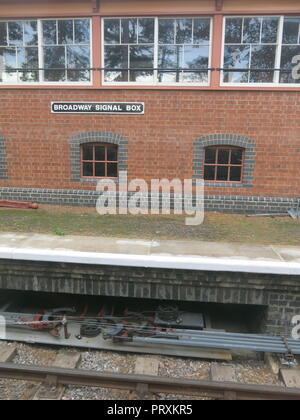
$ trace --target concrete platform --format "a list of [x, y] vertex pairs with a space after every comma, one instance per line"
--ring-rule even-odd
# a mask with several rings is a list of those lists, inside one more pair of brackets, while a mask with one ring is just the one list
[[51, 235], [3, 233], [0, 237], [0, 259], [71, 263], [156, 268], [210, 271], [242, 272], [267, 274], [300, 275], [300, 247], [268, 245], [259, 245], [255, 246], [249, 245], [228, 243], [195, 241], [153, 241], [83, 236], [70, 236], [62, 237]]

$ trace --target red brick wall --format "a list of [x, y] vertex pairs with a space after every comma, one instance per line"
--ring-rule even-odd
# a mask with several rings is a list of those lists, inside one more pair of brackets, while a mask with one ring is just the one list
[[[102, 131], [118, 133], [128, 139], [128, 161], [130, 178], [191, 178], [193, 171], [193, 144], [196, 138], [212, 134], [235, 134], [249, 137], [256, 142], [256, 162], [254, 172], [253, 189], [214, 187], [206, 188], [206, 193], [214, 195], [242, 195], [286, 197], [300, 197], [300, 92], [242, 91], [209, 91], [111, 90], [102, 91], [92, 90], [8, 90], [2, 89], [0, 99], [0, 132], [7, 140], [6, 148], [9, 179], [0, 181], [0, 187], [17, 187], [75, 189], [95, 189], [95, 184], [70, 182], [70, 152], [69, 139], [80, 132]], [[126, 101], [145, 102], [145, 115], [132, 116], [112, 115], [90, 115], [50, 114], [50, 101]]]

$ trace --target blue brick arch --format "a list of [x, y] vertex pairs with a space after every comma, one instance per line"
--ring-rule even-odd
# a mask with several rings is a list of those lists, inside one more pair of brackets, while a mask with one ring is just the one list
[[[118, 134], [109, 132], [88, 132], [84, 133], [80, 133], [70, 139], [70, 143], [71, 173], [71, 182], [78, 182], [82, 181], [80, 174], [80, 164], [81, 166], [80, 158], [80, 148], [82, 144], [91, 143], [109, 143], [113, 144], [118, 145], [118, 149], [119, 171], [126, 171], [128, 167], [128, 140], [124, 137]], [[92, 181], [94, 180], [83, 180], [86, 182]]]
[[255, 160], [255, 154], [256, 145], [255, 141], [245, 136], [228, 134], [213, 134], [197, 139], [194, 143], [193, 175], [194, 180], [195, 179], [203, 178], [204, 162], [204, 151], [207, 146], [233, 146], [240, 147], [245, 149], [243, 176], [243, 183], [236, 183], [210, 182], [209, 186], [239, 187], [248, 188], [253, 187], [253, 175]]
[[0, 178], [1, 180], [5, 180], [8, 179], [7, 170], [7, 161], [6, 144], [6, 140], [0, 133]]

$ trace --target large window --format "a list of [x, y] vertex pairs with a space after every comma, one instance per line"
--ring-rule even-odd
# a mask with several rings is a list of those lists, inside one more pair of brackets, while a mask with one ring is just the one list
[[300, 18], [276, 17], [269, 16], [265, 17], [231, 17], [225, 18], [224, 41], [223, 84], [289, 84], [300, 83], [300, 78], [295, 77], [293, 69], [297, 63], [297, 57], [300, 53]]
[[81, 176], [85, 178], [118, 178], [118, 146], [110, 144], [93, 143], [89, 143], [81, 146], [81, 166], [82, 164]]
[[214, 182], [242, 182], [242, 172], [244, 157], [244, 149], [230, 146], [217, 146], [215, 147], [208, 147], [205, 149], [204, 166], [204, 180]]
[[211, 28], [211, 18], [126, 18], [116, 19], [104, 19], [104, 66], [106, 70], [104, 74], [104, 82], [109, 83], [170, 84], [209, 84], [209, 79]]
[[20, 21], [0, 22], [0, 82], [5, 83], [36, 83], [67, 82], [71, 83], [78, 82], [89, 82], [91, 62], [90, 55], [90, 19], [62, 19], [60, 20], [42, 20]]

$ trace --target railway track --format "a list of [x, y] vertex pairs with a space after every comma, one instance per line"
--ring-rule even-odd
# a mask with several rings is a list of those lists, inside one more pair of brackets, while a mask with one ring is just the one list
[[267, 386], [247, 385], [227, 382], [227, 383], [186, 379], [181, 379], [158, 377], [146, 375], [139, 375], [112, 373], [105, 373], [74, 369], [66, 369], [54, 367], [36, 366], [28, 366], [18, 365], [9, 363], [0, 363], [0, 377], [2, 378], [35, 382], [57, 387], [68, 385], [90, 387], [97, 387], [133, 391], [147, 393], [157, 393], [172, 394], [210, 398], [224, 400], [300, 400], [300, 389]]
[[[82, 395], [81, 399], [89, 398], [94, 392], [94, 398], [109, 399], [115, 394], [115, 399], [140, 400], [156, 399], [161, 400], [170, 399], [187, 399], [250, 400], [300, 400], [300, 386], [296, 382], [288, 384], [284, 382], [289, 388], [282, 387], [282, 381], [269, 380], [256, 383], [275, 384], [271, 385], [249, 385], [248, 382], [255, 383], [250, 375], [243, 385], [238, 366], [233, 363], [192, 362], [185, 359], [181, 376], [193, 377], [184, 369], [191, 363], [196, 363], [197, 369], [197, 379], [186, 379], [182, 377], [175, 377], [179, 371], [168, 372], [164, 364], [168, 359], [149, 356], [129, 356], [129, 362], [135, 360], [135, 364], [131, 364], [124, 370], [125, 355], [112, 355], [115, 361], [121, 361], [120, 367], [114, 366], [110, 363], [102, 365], [103, 357], [110, 357], [101, 351], [95, 358], [100, 364], [86, 363], [89, 352], [83, 353], [76, 351], [58, 351], [52, 348], [9, 343], [0, 345], [0, 399], [6, 399], [5, 394], [1, 394], [2, 387], [13, 389], [24, 389], [23, 397], [19, 395], [18, 399], [41, 400], [48, 400], [73, 399], [73, 395]], [[299, 371], [290, 369], [287, 373]]]

